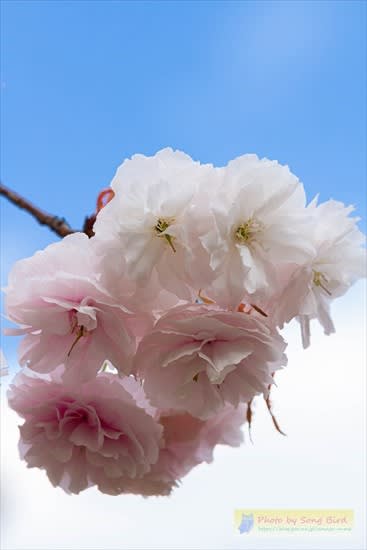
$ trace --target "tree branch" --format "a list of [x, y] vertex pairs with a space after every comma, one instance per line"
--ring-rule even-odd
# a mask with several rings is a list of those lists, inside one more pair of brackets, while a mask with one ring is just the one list
[[[47, 213], [38, 208], [15, 192], [9, 189], [2, 184], [0, 184], [0, 194], [7, 198], [11, 202], [20, 208], [23, 209], [33, 216], [41, 225], [45, 225], [60, 237], [64, 237], [75, 232], [77, 231], [71, 228], [64, 218], [61, 218]], [[83, 230], [89, 237], [93, 236], [93, 224], [95, 220], [95, 215], [86, 218], [84, 223]]]

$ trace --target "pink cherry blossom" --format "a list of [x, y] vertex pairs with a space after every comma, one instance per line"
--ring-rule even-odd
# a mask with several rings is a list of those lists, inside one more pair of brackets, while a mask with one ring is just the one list
[[332, 200], [318, 205], [316, 199], [307, 206], [303, 186], [287, 166], [252, 155], [244, 155], [219, 168], [192, 160], [187, 154], [167, 148], [150, 157], [136, 154], [120, 166], [108, 190], [98, 197], [100, 207], [106, 194], [113, 197], [98, 213], [92, 239], [78, 232], [15, 264], [9, 276], [5, 305], [8, 319], [19, 326], [7, 332], [24, 336], [19, 347], [19, 363], [25, 369], [17, 375], [9, 392], [9, 404], [26, 420], [20, 428], [20, 453], [30, 467], [43, 468], [54, 485], [75, 494], [93, 485], [106, 494], [169, 495], [191, 469], [204, 462], [211, 462], [216, 444], [239, 445], [250, 401], [258, 394], [268, 398], [275, 372], [286, 364], [286, 344], [278, 331], [294, 318], [300, 322], [304, 347], [310, 344], [310, 322], [317, 318], [327, 335], [335, 330], [329, 306], [366, 272], [365, 239], [351, 215], [353, 208]]
[[229, 405], [225, 406], [221, 412], [204, 421], [194, 417], [187, 413], [176, 413], [172, 411], [155, 412], [163, 428], [164, 444], [161, 448], [158, 460], [152, 467], [150, 471], [142, 477], [129, 480], [127, 484], [122, 477], [120, 481], [108, 480], [108, 486], [104, 485], [104, 491], [114, 495], [124, 491], [147, 496], [169, 495], [174, 488], [178, 486], [181, 479], [185, 476], [196, 466], [204, 462], [211, 463], [213, 459], [213, 452], [216, 446], [220, 444], [236, 447], [243, 442], [243, 434], [241, 428], [246, 421], [246, 413], [247, 407], [244, 403], [235, 408]]
[[186, 413], [161, 413], [159, 422], [163, 425], [165, 445], [161, 450], [159, 461], [155, 464], [150, 475], [152, 476], [162, 470], [166, 475], [170, 475], [172, 480], [178, 480], [185, 476], [193, 467], [203, 462], [212, 463], [214, 447], [218, 444], [222, 444], [236, 447], [240, 445], [243, 440], [243, 435], [241, 428], [246, 421], [247, 404], [241, 404], [236, 408], [228, 404], [218, 413], [205, 420], [201, 420]]
[[120, 485], [123, 479], [127, 488], [131, 480], [143, 477], [158, 460], [162, 434], [162, 428], [153, 417], [150, 411], [142, 406], [139, 384], [129, 377], [121, 379], [116, 375], [105, 373], [99, 374], [97, 378], [82, 385], [76, 390], [55, 380], [36, 378], [20, 372], [9, 389], [9, 405], [26, 420], [20, 428], [20, 454], [30, 468], [37, 467], [45, 470], [48, 477], [54, 486], [59, 486], [69, 493], [77, 493], [95, 484], [102, 491], [117, 479]]
[[135, 349], [136, 334], [141, 334], [150, 326], [151, 315], [135, 310], [131, 312], [128, 295], [124, 306], [119, 295], [119, 301], [100, 281], [100, 258], [94, 253], [93, 239], [89, 240], [85, 234], [73, 234], [37, 253], [33, 257], [17, 262], [9, 275], [9, 284], [6, 290], [6, 311], [10, 320], [19, 324], [21, 328], [12, 332], [26, 334], [19, 347], [19, 360], [20, 364], [40, 373], [50, 372], [60, 364], [65, 364], [67, 375], [85, 380], [94, 376], [101, 367], [105, 359], [111, 360], [118, 369], [127, 374], [130, 370], [130, 362]]
[[204, 419], [221, 410], [226, 402], [236, 407], [240, 402], [249, 402], [255, 395], [266, 393], [269, 385], [273, 383], [272, 373], [286, 363], [284, 352], [286, 344], [279, 334], [256, 315], [249, 315], [245, 313], [225, 311], [214, 305], [201, 305], [195, 304], [173, 308], [157, 322], [152, 332], [148, 333], [139, 344], [135, 360], [135, 370], [143, 380], [146, 393], [152, 404], [162, 409], [170, 409], [188, 412], [194, 416]]

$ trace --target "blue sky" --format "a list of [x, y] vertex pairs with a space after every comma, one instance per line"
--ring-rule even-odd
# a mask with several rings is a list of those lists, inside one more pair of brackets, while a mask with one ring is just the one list
[[[85, 215], [93, 212], [97, 192], [109, 183], [117, 167], [123, 159], [137, 152], [152, 154], [167, 145], [184, 150], [196, 159], [221, 165], [237, 155], [251, 152], [287, 163], [304, 183], [309, 198], [320, 192], [321, 199], [336, 198], [356, 205], [358, 214], [365, 219], [366, 143], [366, 3], [357, 1], [285, 2], [214, 2], [22, 1], [2, 1], [2, 90], [2, 181], [50, 212], [63, 216], [75, 227], [80, 227]], [[53, 234], [1, 199], [2, 229], [2, 284], [15, 260], [29, 255], [56, 239]]]

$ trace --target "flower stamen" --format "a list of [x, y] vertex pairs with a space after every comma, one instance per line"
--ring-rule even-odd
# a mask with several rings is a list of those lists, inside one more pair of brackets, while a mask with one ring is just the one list
[[174, 253], [176, 252], [176, 249], [173, 243], [173, 237], [165, 232], [172, 223], [173, 223], [174, 219], [172, 218], [158, 218], [157, 223], [154, 227], [154, 231], [155, 231], [158, 237], [163, 237], [168, 243]]
[[326, 285], [329, 281], [328, 279], [322, 272], [313, 270], [313, 283], [314, 285], [319, 287], [330, 296], [332, 296], [332, 294], [329, 290], [325, 285], [326, 282]]
[[[68, 352], [67, 355], [69, 357], [72, 351], [78, 342], [82, 337], [87, 336], [88, 332], [83, 325], [79, 327], [78, 328], [77, 335]], [[74, 331], [76, 327], [74, 327], [74, 330], [71, 332], [75, 332]]]
[[268, 317], [268, 314], [265, 312], [258, 306], [254, 304], [250, 304], [253, 309], [254, 309], [260, 314], [265, 317]]
[[202, 289], [199, 289], [198, 295], [198, 299], [202, 302], [207, 305], [214, 304], [215, 304], [215, 301], [214, 301], [202, 294]]
[[262, 224], [256, 220], [251, 218], [245, 222], [241, 224], [235, 229], [234, 236], [235, 239], [239, 244], [246, 245], [253, 241], [256, 235], [262, 228]]
[[250, 315], [253, 309], [263, 316], [268, 318], [268, 314], [262, 310], [258, 305], [252, 304], [240, 303], [240, 304], [237, 309], [238, 313], [239, 312], [245, 313]]

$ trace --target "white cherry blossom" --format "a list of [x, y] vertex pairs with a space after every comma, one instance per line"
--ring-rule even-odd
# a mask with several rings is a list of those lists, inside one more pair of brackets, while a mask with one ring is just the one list
[[287, 167], [266, 159], [259, 160], [255, 155], [247, 155], [230, 162], [222, 171], [222, 183], [219, 192], [213, 197], [209, 207], [213, 219], [212, 228], [207, 234], [200, 238], [210, 255], [211, 267], [218, 272], [218, 277], [210, 288], [210, 293], [217, 300], [235, 306], [239, 304], [245, 294], [254, 294], [257, 290], [271, 289], [272, 281], [277, 264], [292, 263], [304, 264], [313, 252], [312, 242], [309, 235], [310, 219], [305, 208], [305, 197], [303, 186]]
[[94, 228], [98, 238], [106, 240], [115, 240], [125, 260], [128, 275], [141, 285], [146, 285], [156, 271], [161, 285], [168, 290], [184, 298], [191, 298], [192, 294], [187, 287], [193, 280], [193, 271], [200, 277], [200, 273], [206, 269], [196, 250], [201, 244], [195, 237], [197, 229], [193, 215], [196, 195], [201, 181], [209, 176], [212, 166], [202, 166], [183, 153], [169, 149], [164, 149], [152, 157], [137, 155], [123, 164], [118, 171], [112, 183], [116, 196], [99, 214]]

